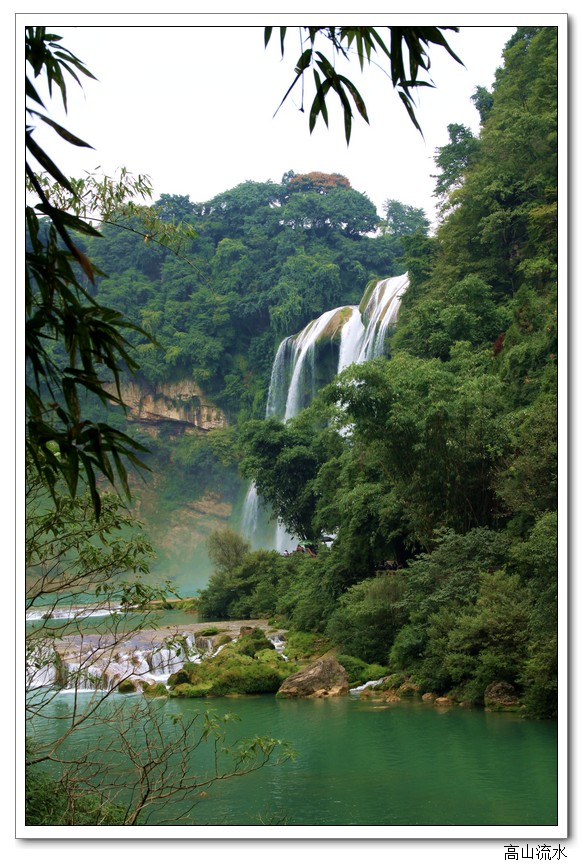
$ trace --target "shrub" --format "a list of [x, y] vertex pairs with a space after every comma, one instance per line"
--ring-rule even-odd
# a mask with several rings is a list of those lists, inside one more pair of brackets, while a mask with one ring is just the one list
[[[205, 683], [196, 684], [182, 683], [178, 685], [169, 692], [169, 696], [174, 697], [197, 698], [207, 697], [210, 694], [214, 684], [210, 682], [203, 682]], [[218, 696], [222, 695], [215, 692], [214, 695]]]
[[168, 691], [166, 685], [160, 682], [154, 683], [147, 683], [147, 682], [143, 684], [143, 694], [148, 697], [168, 697]]
[[349, 655], [339, 654], [337, 657], [338, 662], [343, 666], [347, 673], [351, 687], [357, 686], [367, 682], [382, 678], [387, 673], [387, 668], [377, 664], [368, 664], [360, 659]]
[[290, 660], [310, 660], [323, 654], [330, 649], [332, 644], [330, 639], [320, 634], [301, 632], [303, 631], [291, 631], [287, 633], [285, 653]]
[[124, 825], [125, 809], [93, 794], [85, 793], [79, 785], [75, 786], [53, 778], [37, 767], [26, 769], [25, 809], [26, 825]]

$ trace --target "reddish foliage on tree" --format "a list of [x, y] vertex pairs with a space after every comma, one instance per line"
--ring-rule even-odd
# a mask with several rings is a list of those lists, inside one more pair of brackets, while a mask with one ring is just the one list
[[502, 350], [504, 345], [505, 337], [506, 336], [505, 332], [501, 332], [493, 345], [493, 354], [495, 355], [499, 354]]
[[329, 174], [318, 172], [312, 172], [305, 174], [298, 174], [290, 178], [289, 183], [290, 191], [303, 191], [301, 192], [315, 191], [321, 194], [325, 194], [330, 190], [337, 187], [351, 188], [350, 181], [344, 176], [337, 173]]

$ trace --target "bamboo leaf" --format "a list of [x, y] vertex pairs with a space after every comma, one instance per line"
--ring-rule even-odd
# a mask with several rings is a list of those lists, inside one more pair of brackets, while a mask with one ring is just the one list
[[33, 157], [37, 160], [44, 170], [48, 173], [59, 183], [65, 188], [72, 193], [73, 190], [68, 179], [60, 170], [52, 160], [38, 144], [34, 140], [31, 135], [27, 132], [25, 136], [26, 146]]
[[70, 132], [59, 124], [39, 112], [33, 111], [28, 112], [37, 117], [52, 128], [66, 141], [74, 146], [83, 147], [94, 149], [91, 145], [87, 143]]

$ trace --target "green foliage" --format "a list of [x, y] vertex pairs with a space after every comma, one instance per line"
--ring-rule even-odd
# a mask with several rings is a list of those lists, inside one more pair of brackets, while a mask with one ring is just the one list
[[466, 175], [464, 184], [449, 200], [456, 206], [440, 229], [444, 252], [443, 263], [446, 280], [456, 279], [476, 264], [497, 295], [511, 295], [524, 283], [536, 284], [539, 292], [556, 278], [557, 246], [556, 213], [557, 191], [557, 30], [553, 27], [519, 28], [504, 52], [504, 64], [497, 72], [492, 104], [482, 128], [479, 149]]
[[331, 648], [331, 641], [325, 636], [318, 633], [313, 633], [296, 630], [289, 630], [286, 635], [286, 645], [285, 649], [287, 657], [291, 660], [295, 660], [301, 662], [311, 660], [320, 656]]
[[249, 544], [239, 535], [228, 527], [214, 532], [210, 535], [207, 544], [209, 557], [219, 572], [227, 572], [232, 570], [241, 564], [244, 557], [250, 548]]
[[[498, 416], [502, 405], [502, 388], [495, 376], [479, 374], [467, 379], [436, 359], [424, 360], [399, 353], [389, 361], [375, 361], [344, 372], [326, 392], [326, 399], [335, 409], [340, 426], [349, 427], [363, 478], [366, 482], [373, 466], [378, 488], [379, 478], [384, 481], [383, 499], [408, 535], [406, 540], [412, 550], [416, 545], [429, 549], [434, 532], [440, 525], [450, 525], [456, 530], [465, 531], [477, 525], [492, 524], [495, 514], [492, 478], [505, 439]], [[357, 488], [348, 476], [345, 482], [351, 486], [347, 494], [352, 497]]]
[[170, 696], [194, 698], [235, 694], [275, 693], [285, 678], [298, 668], [281, 659], [261, 629], [255, 629], [252, 633], [243, 637], [235, 643], [228, 644], [220, 653], [197, 664], [188, 664], [169, 678]]
[[328, 432], [316, 429], [309, 413], [284, 423], [272, 417], [262, 421], [251, 421], [241, 430], [241, 441], [245, 456], [240, 465], [243, 475], [254, 479], [258, 493], [268, 504], [293, 536], [309, 541], [314, 535], [313, 520], [317, 497], [312, 482], [325, 458], [328, 441]]
[[413, 349], [417, 355], [448, 360], [452, 349], [457, 342], [468, 342], [477, 347], [486, 344], [492, 344], [500, 333], [506, 330], [511, 320], [510, 314], [505, 307], [501, 307], [493, 300], [491, 288], [480, 277], [469, 275], [453, 285], [440, 294], [433, 292], [421, 299], [410, 309], [405, 308], [398, 331], [392, 341], [393, 349]]
[[528, 655], [519, 678], [519, 682], [523, 687], [522, 701], [527, 716], [538, 718], [552, 718], [557, 716], [558, 706], [558, 676], [557, 665], [558, 649], [557, 634], [550, 632], [534, 638], [528, 647]]
[[435, 177], [436, 181], [434, 194], [441, 202], [442, 208], [447, 208], [447, 198], [454, 190], [462, 185], [464, 176], [471, 164], [478, 151], [479, 142], [468, 128], [459, 124], [449, 124], [447, 128], [449, 139], [449, 143], [443, 147], [437, 148], [435, 162], [441, 173]]
[[419, 232], [423, 235], [427, 235], [430, 226], [427, 218], [423, 210], [403, 203], [394, 199], [387, 199], [384, 204], [385, 219], [382, 225], [382, 230], [388, 234], [399, 238], [411, 235]]
[[484, 87], [482, 86], [478, 86], [472, 95], [471, 100], [479, 113], [481, 122], [485, 122], [492, 107], [494, 100], [493, 94]]
[[[328, 126], [328, 111], [326, 99], [331, 90], [338, 96], [343, 112], [345, 136], [348, 144], [351, 135], [353, 112], [351, 101], [363, 119], [369, 122], [365, 102], [352, 81], [337, 71], [337, 61], [355, 50], [362, 72], [365, 63], [379, 65], [388, 75], [414, 125], [420, 128], [414, 112], [413, 90], [418, 87], [433, 86], [432, 81], [421, 76], [430, 68], [428, 48], [437, 45], [443, 47], [455, 61], [461, 63], [448, 44], [443, 34], [446, 30], [458, 31], [457, 27], [389, 27], [389, 45], [376, 28], [364, 27], [299, 27], [302, 52], [295, 65], [295, 77], [283, 98], [282, 104], [298, 82], [302, 81], [302, 112], [303, 108], [304, 78], [306, 70], [312, 68], [316, 93], [309, 112], [309, 128], [311, 133], [319, 115]], [[280, 27], [280, 45], [283, 58], [288, 27]], [[265, 45], [271, 40], [273, 27], [265, 27]], [[328, 39], [329, 46], [324, 42], [324, 50], [315, 50], [316, 43]], [[322, 52], [331, 46], [331, 59]]]
[[514, 517], [513, 522], [520, 530], [529, 527], [538, 516], [557, 507], [558, 467], [558, 430], [556, 396], [546, 393], [541, 395], [530, 405], [513, 413], [507, 418], [511, 439], [511, 445], [499, 477], [498, 494]]
[[[427, 654], [427, 645], [430, 640], [437, 641], [442, 633], [447, 636], [459, 616], [475, 603], [478, 593], [481, 573], [497, 570], [506, 561], [510, 542], [505, 533], [479, 528], [464, 534], [456, 534], [450, 530], [437, 534], [435, 548], [429, 553], [423, 554], [410, 561], [406, 573], [406, 583], [404, 593], [399, 605], [407, 620], [397, 634], [390, 650], [390, 663], [408, 672], [418, 671], [423, 662], [426, 676], [431, 666], [423, 661]], [[440, 617], [438, 622], [434, 617]]]
[[439, 612], [430, 617], [428, 632], [429, 636], [425, 661], [421, 668], [421, 675], [430, 677], [435, 668], [442, 677], [441, 686], [447, 682], [465, 687], [465, 698], [479, 701], [488, 684], [497, 681], [517, 682], [523, 667], [527, 644], [527, 630], [531, 606], [518, 577], [501, 571], [482, 575], [476, 602], [460, 615], [445, 637], [445, 622]]
[[83, 792], [78, 786], [68, 781], [65, 775], [61, 778], [53, 778], [44, 770], [38, 767], [29, 767], [26, 774], [25, 815], [26, 825], [44, 826], [95, 825], [123, 825], [125, 814], [124, 808], [97, 794]]
[[367, 664], [359, 658], [343, 654], [337, 654], [337, 661], [344, 667], [348, 675], [350, 687], [356, 687], [370, 681], [378, 680], [387, 673], [387, 668], [377, 664]]
[[[75, 496], [81, 478], [87, 485], [98, 517], [101, 505], [98, 481], [103, 474], [112, 484], [117, 481], [129, 496], [126, 465], [145, 467], [138, 454], [145, 449], [115, 427], [93, 421], [82, 414], [81, 398], [89, 392], [103, 403], [114, 401], [121, 405], [120, 378], [122, 368], [135, 371], [137, 367], [126, 334], [137, 328], [116, 310], [97, 304], [82, 280], [93, 285], [98, 271], [74, 239], [75, 233], [89, 238], [98, 236], [96, 229], [67, 206], [50, 200], [37, 171], [32, 167], [35, 162], [55, 181], [57, 186], [78, 200], [78, 191], [34, 139], [34, 126], [26, 126], [26, 177], [29, 190], [37, 196], [38, 204], [26, 206], [26, 226], [28, 237], [26, 256], [26, 349], [27, 371], [26, 399], [27, 415], [26, 446], [28, 455], [54, 498], [59, 480], [64, 480], [71, 496]], [[27, 112], [29, 120], [46, 124], [63, 139], [75, 146], [89, 146], [49, 118], [33, 80], [44, 77], [51, 95], [54, 86], [58, 87], [65, 110], [67, 106], [66, 72], [79, 84], [79, 74], [93, 77], [80, 60], [59, 45], [61, 37], [46, 32], [46, 27], [30, 28], [26, 29], [26, 84]], [[148, 194], [147, 179], [139, 178], [137, 182], [125, 185], [122, 195], [135, 191]], [[55, 355], [55, 346], [62, 352], [64, 363]], [[113, 387], [106, 385], [106, 376], [113, 378]]]
[[168, 692], [165, 684], [161, 682], [153, 683], [146, 682], [142, 684], [142, 692], [146, 697], [157, 698], [168, 698]]
[[215, 566], [207, 587], [200, 592], [199, 612], [205, 619], [240, 618], [270, 616], [278, 610], [279, 585], [285, 581], [293, 563], [273, 551], [263, 550], [249, 552], [249, 545], [239, 536], [227, 529], [212, 534], [209, 539], [209, 555]]
[[404, 592], [404, 580], [401, 572], [389, 573], [360, 582], [350, 588], [339, 598], [338, 605], [328, 622], [327, 633], [336, 645], [340, 646], [346, 654], [356, 656], [369, 663], [386, 661], [389, 648], [404, 618], [402, 607], [399, 603]]

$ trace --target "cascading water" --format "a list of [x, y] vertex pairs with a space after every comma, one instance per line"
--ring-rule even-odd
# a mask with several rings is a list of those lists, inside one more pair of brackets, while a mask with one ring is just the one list
[[358, 347], [358, 352], [351, 362], [361, 363], [384, 354], [385, 341], [388, 328], [396, 322], [400, 305], [401, 298], [408, 285], [408, 275], [404, 275], [383, 280], [377, 283], [367, 304], [364, 311], [365, 326], [361, 343]]
[[249, 486], [243, 506], [241, 524], [241, 532], [245, 538], [253, 538], [257, 532], [258, 524], [259, 502], [256, 485], [252, 482]]
[[[321, 347], [324, 343], [338, 353], [333, 367], [328, 366], [328, 381], [351, 364], [364, 362], [384, 354], [387, 330], [396, 322], [402, 296], [408, 285], [408, 275], [404, 274], [377, 282], [365, 305], [340, 307], [326, 312], [311, 322], [297, 335], [285, 338], [279, 347], [273, 364], [266, 408], [266, 417], [276, 417], [284, 421], [291, 419], [310, 403], [327, 378], [321, 368]], [[261, 506], [255, 485], [251, 484], [246, 495], [241, 523], [241, 532], [252, 543], [257, 540], [258, 528], [261, 521]], [[281, 525], [276, 525], [273, 547], [282, 553], [293, 541]]]
[[294, 340], [291, 362], [292, 373], [288, 389], [283, 420], [287, 420], [296, 416], [300, 410], [310, 403], [317, 392], [316, 377], [316, 345], [318, 340], [326, 330], [331, 320], [344, 309], [340, 307], [323, 313], [319, 318], [309, 323]]
[[112, 635], [75, 635], [41, 643], [32, 650], [27, 660], [26, 677], [27, 690], [42, 688], [55, 688], [65, 691], [80, 691], [111, 690], [130, 678], [139, 689], [146, 683], [166, 682], [171, 674], [179, 671], [186, 662], [197, 663], [218, 653], [223, 646], [215, 647], [213, 639], [196, 634], [183, 633], [171, 637], [150, 638], [143, 634], [136, 634], [130, 640], [118, 642]]
[[346, 322], [342, 328], [337, 372], [340, 372], [355, 361], [360, 351], [360, 347], [364, 339], [365, 329], [360, 312], [358, 307], [352, 307], [350, 317]]

